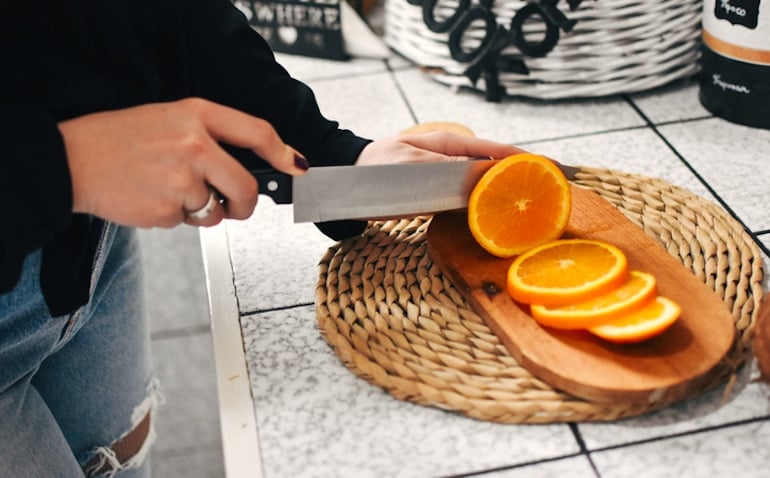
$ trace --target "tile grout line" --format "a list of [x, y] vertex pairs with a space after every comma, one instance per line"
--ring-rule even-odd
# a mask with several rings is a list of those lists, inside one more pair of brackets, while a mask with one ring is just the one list
[[765, 255], [770, 256], [770, 248], [766, 247], [760, 240], [758, 236], [755, 236], [754, 238], [757, 245], [760, 249]]
[[597, 478], [601, 478], [599, 473], [593, 461], [582, 437], [577, 428], [577, 424], [573, 422], [565, 423], [570, 429], [578, 445], [579, 451], [577, 452], [540, 459], [523, 462], [507, 466], [503, 466], [455, 475], [450, 475], [454, 478], [468, 478], [476, 476], [483, 476], [490, 473], [519, 469], [542, 464], [556, 462], [573, 458], [584, 457], [588, 460], [591, 468]]
[[685, 431], [661, 435], [640, 440], [613, 445], [604, 446], [591, 449], [587, 452], [592, 453], [611, 451], [651, 443], [685, 437], [691, 435], [695, 435], [708, 433], [726, 429], [764, 422], [770, 422], [770, 415], [763, 416], [723, 423]]
[[[380, 75], [384, 73], [393, 73], [396, 71], [404, 71], [416, 68], [408, 65], [407, 66], [396, 68], [392, 67], [388, 58], [386, 58], [381, 60], [384, 66], [384, 70], [377, 69], [361, 71], [353, 73], [339, 73], [339, 74], [322, 77], [304, 77], [300, 81], [306, 83], [310, 82], [317, 83], [333, 82], [343, 80]], [[293, 78], [298, 79], [297, 77], [293, 76]]]
[[300, 303], [291, 305], [279, 306], [270, 308], [262, 309], [255, 309], [243, 311], [240, 312], [240, 316], [241, 318], [249, 316], [278, 311], [288, 310], [301, 307], [313, 306], [316, 304], [313, 302], [309, 302], [305, 303]]
[[561, 136], [543, 138], [517, 143], [517, 145], [528, 145], [542, 143], [580, 138], [585, 138], [600, 135], [621, 132], [640, 130], [648, 129], [648, 125], [639, 125], [635, 126], [630, 126], [607, 129]]
[[567, 423], [577, 443], [581, 453], [581, 455], [585, 456], [589, 463], [589, 465], [597, 478], [601, 478], [601, 475], [598, 470], [592, 458], [591, 454], [586, 445], [578, 426], [576, 422]]
[[[737, 216], [721, 197], [713, 188], [669, 141], [658, 129], [656, 125], [638, 106], [628, 95], [622, 95], [627, 102], [647, 124], [646, 127], [653, 131], [676, 156], [682, 163], [720, 203], [733, 217]], [[670, 124], [675, 124], [678, 122], [671, 122]]]
[[449, 475], [452, 478], [467, 478], [480, 476], [482, 477], [487, 474], [503, 471], [514, 470], [531, 466], [536, 466], [542, 464], [550, 463], [582, 456], [586, 454], [579, 452], [562, 455], [519, 463], [512, 465], [492, 468], [459, 474]]
[[386, 61], [385, 64], [388, 72], [395, 86], [398, 93], [401, 97], [414, 123], [417, 124], [418, 122], [417, 116], [408, 99], [406, 93], [403, 89], [401, 84], [396, 76], [395, 71], [388, 61]]
[[[647, 123], [647, 127], [651, 129], [677, 157], [680, 161], [714, 197], [721, 207], [725, 209], [731, 217], [737, 221], [746, 233], [750, 235], [758, 247], [767, 254], [770, 254], [767, 247], [764, 246], [758, 238], [712, 186], [699, 173], [674, 146], [658, 129], [656, 124], [649, 119], [628, 95], [622, 95], [628, 103], [643, 119]], [[681, 122], [668, 122], [667, 124], [677, 124]], [[703, 119], [714, 119], [712, 117]]]

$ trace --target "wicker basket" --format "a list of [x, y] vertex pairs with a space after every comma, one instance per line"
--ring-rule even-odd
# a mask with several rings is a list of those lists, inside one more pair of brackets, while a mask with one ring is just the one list
[[[385, 41], [392, 48], [413, 62], [426, 68], [427, 72], [439, 82], [456, 87], [469, 87], [487, 92], [487, 99], [495, 101], [506, 95], [545, 99], [592, 97], [646, 90], [698, 72], [702, 7], [702, 0], [556, 0], [559, 12], [572, 26], [559, 28], [557, 42], [541, 57], [525, 55], [513, 39], [517, 29], [512, 22], [520, 10], [531, 4], [547, 4], [542, 0], [498, 0], [489, 7], [497, 22], [508, 34], [507, 44], [497, 53], [488, 55], [485, 75], [474, 70], [474, 63], [480, 56], [465, 62], [458, 61], [450, 49], [451, 30], [439, 33], [431, 30], [426, 24], [422, 6], [405, 0], [386, 0], [385, 5]], [[480, 50], [485, 38], [491, 37], [484, 24], [477, 20], [463, 28], [460, 44], [463, 52]], [[428, 14], [438, 22], [451, 23], [458, 31], [462, 13], [470, 11], [466, 7], [453, 21], [449, 18], [458, 11], [461, 0], [439, 0]], [[534, 15], [518, 29], [531, 44], [543, 39], [548, 29], [554, 34], [554, 24], [549, 24], [545, 17]], [[484, 9], [492, 0], [471, 0], [470, 8]], [[523, 63], [529, 71], [517, 73], [511, 62], [500, 60], [516, 58], [519, 66]], [[577, 8], [570, 10], [569, 4], [577, 4]], [[410, 0], [415, 3], [429, 0]]]
[[[316, 308], [319, 330], [344, 364], [357, 375], [386, 390], [396, 398], [458, 412], [477, 419], [507, 423], [543, 423], [577, 421], [605, 421], [642, 414], [668, 406], [670, 402], [605, 404], [579, 399], [552, 388], [519, 364], [432, 261], [425, 240], [429, 218], [373, 223], [363, 236], [342, 242], [329, 249], [320, 264], [320, 275], [316, 290]], [[748, 357], [762, 294], [762, 255], [750, 235], [722, 209], [700, 197], [659, 179], [595, 168], [582, 168], [575, 182], [600, 194], [662, 245], [723, 299], [734, 319], [735, 340], [724, 361], [718, 367], [704, 391], [729, 381]]]

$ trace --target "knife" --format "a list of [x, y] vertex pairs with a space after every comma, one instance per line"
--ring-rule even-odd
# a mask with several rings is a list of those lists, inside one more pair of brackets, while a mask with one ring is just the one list
[[[260, 193], [268, 196], [277, 204], [293, 204], [294, 222], [322, 222], [345, 219], [364, 219], [426, 215], [467, 207], [468, 199], [473, 188], [486, 171], [500, 160], [475, 159], [466, 161], [386, 164], [362, 166], [334, 166], [312, 167], [302, 176], [293, 176], [270, 169], [254, 169], [250, 171], [257, 179]], [[573, 179], [579, 168], [556, 163], [569, 179]]]

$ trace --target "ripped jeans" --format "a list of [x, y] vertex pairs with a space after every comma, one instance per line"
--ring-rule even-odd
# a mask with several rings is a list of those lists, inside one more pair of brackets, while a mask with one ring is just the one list
[[157, 402], [157, 386], [152, 376], [149, 349], [150, 342], [142, 290], [142, 272], [137, 239], [133, 229], [106, 224], [94, 264], [90, 302], [69, 316], [50, 317], [39, 288], [40, 251], [26, 257], [21, 280], [11, 292], [0, 296], [0, 477], [69, 477], [98, 476], [144, 477], [150, 475], [148, 452], [153, 437], [150, 411]]

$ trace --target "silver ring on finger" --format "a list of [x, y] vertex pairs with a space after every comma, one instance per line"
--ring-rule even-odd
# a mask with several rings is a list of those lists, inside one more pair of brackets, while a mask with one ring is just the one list
[[209, 189], [209, 194], [208, 199], [205, 205], [201, 208], [197, 210], [193, 211], [186, 211], [186, 214], [190, 217], [199, 220], [203, 220], [209, 217], [219, 202], [216, 192], [212, 189]]

